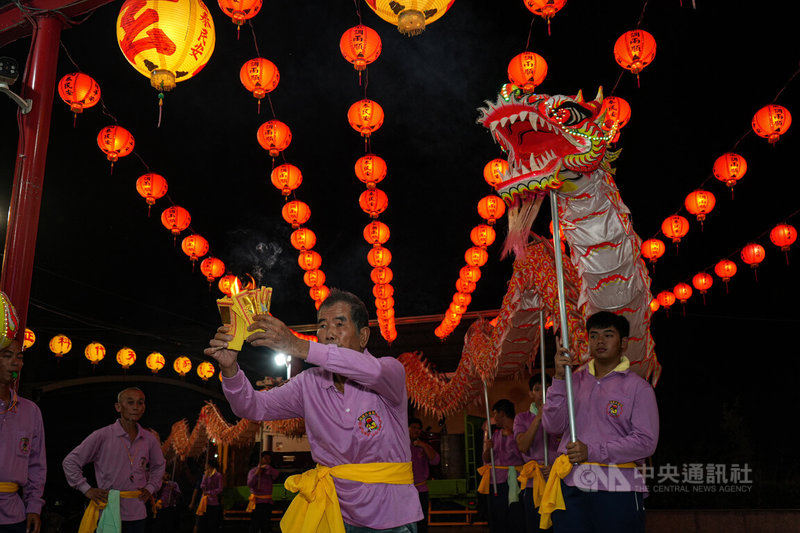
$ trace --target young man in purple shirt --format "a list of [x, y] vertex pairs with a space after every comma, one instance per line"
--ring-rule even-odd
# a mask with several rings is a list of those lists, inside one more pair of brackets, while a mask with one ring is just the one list
[[409, 436], [411, 444], [412, 463], [412, 467], [414, 479], [414, 484], [419, 494], [420, 503], [423, 513], [423, 519], [417, 523], [417, 533], [427, 533], [428, 512], [429, 502], [427, 480], [430, 476], [430, 470], [429, 466], [440, 464], [440, 456], [428, 443], [420, 439], [422, 431], [422, 423], [420, 419], [412, 417], [409, 421]]
[[[110, 490], [119, 491], [119, 515], [121, 522], [122, 533], [140, 533], [144, 531], [147, 513], [145, 504], [161, 486], [166, 465], [159, 442], [151, 432], [142, 428], [138, 423], [145, 411], [145, 395], [140, 389], [133, 387], [122, 390], [118, 395], [115, 407], [120, 416], [116, 422], [93, 432], [64, 458], [62, 465], [68, 484], [84, 494], [90, 501], [85, 518], [91, 517], [93, 512], [107, 505]], [[82, 467], [93, 462], [97, 487], [93, 487], [84, 475]]]
[[273, 502], [272, 496], [273, 482], [279, 477], [279, 471], [271, 466], [271, 454], [267, 450], [261, 453], [259, 465], [249, 471], [247, 479], [247, 484], [251, 491], [250, 502], [247, 509], [252, 512], [249, 529], [249, 533], [270, 533]]
[[[630, 362], [623, 354], [627, 348], [629, 329], [628, 320], [611, 312], [599, 312], [589, 317], [586, 324], [591, 359], [586, 367], [572, 374], [575, 409], [576, 442], [571, 442], [568, 420], [566, 390], [564, 379], [565, 367], [572, 362], [560, 346], [555, 358], [555, 379], [547, 394], [542, 423], [547, 431], [562, 435], [559, 451], [562, 455], [554, 463], [548, 485], [560, 483], [565, 509], [551, 512], [554, 531], [585, 532], [644, 533], [644, 497], [647, 493], [645, 481], [638, 468], [655, 451], [659, 432], [659, 418], [655, 394], [650, 384], [630, 370]], [[546, 518], [547, 502], [543, 501], [541, 510]]]
[[41, 526], [40, 514], [44, 503], [42, 496], [46, 479], [46, 466], [44, 432], [40, 409], [32, 402], [17, 396], [14, 386], [23, 364], [23, 353], [19, 341], [15, 340], [0, 351], [0, 533], [39, 533]]
[[174, 533], [179, 530], [180, 514], [180, 510], [178, 506], [182, 494], [178, 483], [173, 480], [168, 472], [164, 472], [162, 488], [157, 492], [157, 501], [159, 505], [156, 516], [156, 522], [155, 529], [157, 533]]
[[198, 533], [217, 533], [220, 529], [222, 522], [222, 508], [220, 495], [223, 489], [223, 481], [221, 473], [218, 470], [218, 461], [214, 458], [209, 458], [200, 485], [202, 496], [196, 513], [199, 517], [197, 523], [198, 529]]
[[[370, 332], [366, 307], [354, 294], [333, 289], [318, 311], [318, 343], [297, 338], [284, 323], [270, 315], [257, 315], [247, 341], [254, 346], [267, 347], [318, 366], [298, 374], [281, 387], [256, 392], [237, 364], [238, 352], [226, 348], [232, 337], [227, 326], [221, 326], [204, 353], [218, 361], [223, 377], [223, 390], [236, 416], [256, 420], [269, 420], [304, 417], [313, 460], [318, 464], [316, 469], [288, 480], [286, 486], [301, 490], [282, 520], [282, 529], [300, 527], [303, 519], [324, 522], [334, 531], [359, 532], [385, 529], [398, 532], [413, 532], [422, 515], [417, 492], [413, 485], [410, 448], [408, 444], [407, 403], [404, 367], [394, 358], [375, 358], [366, 349]], [[323, 500], [331, 503], [324, 509], [315, 509]], [[328, 494], [325, 499], [319, 492], [323, 490]], [[312, 494], [320, 494], [312, 503]], [[318, 526], [306, 524], [312, 530]]]

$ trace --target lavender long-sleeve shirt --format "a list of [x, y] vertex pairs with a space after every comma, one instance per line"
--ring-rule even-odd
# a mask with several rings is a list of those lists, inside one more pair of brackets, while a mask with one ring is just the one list
[[[511, 435], [503, 435], [501, 430], [497, 429], [493, 434], [492, 438], [495, 466], [513, 466], [518, 467], [524, 464], [513, 434]], [[507, 482], [508, 478], [508, 469], [496, 469], [495, 475], [498, 484]]]
[[219, 499], [219, 495], [223, 489], [222, 475], [217, 471], [216, 471], [210, 476], [204, 475], [201, 481], [200, 487], [204, 495], [208, 496], [207, 501], [207, 505], [211, 505], [216, 506], [220, 504]]
[[[629, 370], [613, 371], [599, 380], [586, 369], [573, 373], [573, 385], [577, 439], [587, 445], [589, 462], [605, 464], [618, 464], [633, 462], [640, 464], [655, 451], [659, 433], [659, 417], [655, 394], [649, 383]], [[637, 468], [611, 468], [600, 466], [583, 464], [575, 466], [564, 480], [567, 485], [576, 486], [590, 490], [647, 492], [645, 481]], [[565, 453], [567, 445], [570, 441], [565, 380], [555, 379], [548, 390], [547, 401], [544, 406], [543, 424], [547, 431], [562, 435], [558, 453]]]
[[441, 459], [439, 454], [435, 453], [434, 458], [429, 460], [423, 448], [419, 446], [415, 446], [411, 443], [412, 466], [415, 486], [418, 492], [428, 492], [429, 490], [426, 481], [430, 475], [430, 470], [429, 465], [438, 465]]
[[259, 496], [272, 496], [273, 481], [276, 480], [279, 475], [279, 471], [270, 465], [265, 465], [259, 472], [259, 467], [254, 468], [249, 471], [247, 479], [247, 484], [253, 494]]
[[9, 406], [0, 401], [0, 482], [16, 482], [22, 489], [22, 498], [16, 493], [0, 493], [0, 524], [14, 524], [25, 520], [27, 513], [40, 514], [44, 503], [42, 496], [46, 479], [46, 467], [44, 429], [40, 409], [32, 402], [23, 398], [18, 398], [16, 408], [3, 413]]
[[[521, 452], [522, 459], [526, 463], [532, 460], [542, 465], [544, 464], [544, 430], [541, 424], [540, 424], [530, 448], [527, 451]], [[533, 422], [536, 415], [529, 411], [525, 411], [517, 414], [514, 421], [513, 429], [515, 441], [520, 434], [525, 433]], [[558, 454], [558, 447], [560, 440], [560, 434], [555, 435], [548, 432], [548, 461], [551, 466]], [[526, 487], [532, 487], [533, 481], [529, 479]]]
[[[401, 363], [392, 358], [375, 358], [366, 351], [362, 353], [344, 348], [311, 342], [307, 361], [320, 367], [306, 370], [282, 386], [266, 391], [255, 391], [241, 371], [231, 378], [223, 378], [223, 390], [235, 414], [241, 417], [256, 420], [272, 420], [296, 417], [304, 417], [313, 459], [319, 464], [331, 467], [343, 464], [386, 462], [406, 463], [411, 461], [408, 436], [405, 372]], [[334, 478], [344, 522], [352, 525], [380, 529], [387, 529], [421, 520], [423, 516], [414, 485], [370, 484]], [[333, 373], [347, 377], [343, 393], [339, 392], [333, 381]]]
[[[65, 476], [70, 486], [84, 493], [92, 487], [84, 475], [83, 468], [87, 463], [94, 463], [97, 488], [108, 490], [132, 491], [144, 488], [155, 495], [162, 483], [165, 466], [165, 461], [159, 444], [155, 436], [137, 424], [137, 434], [132, 443], [127, 432], [118, 421], [93, 432], [64, 458], [63, 465]], [[120, 513], [122, 521], [132, 521], [146, 518], [145, 503], [137, 498], [120, 498]]]

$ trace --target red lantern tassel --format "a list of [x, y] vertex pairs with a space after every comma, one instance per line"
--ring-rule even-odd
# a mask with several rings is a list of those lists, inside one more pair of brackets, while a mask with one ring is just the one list
[[159, 110], [157, 127], [159, 127], [160, 128], [162, 116], [163, 103], [164, 97], [164, 93], [160, 92], [158, 96], [159, 102]]

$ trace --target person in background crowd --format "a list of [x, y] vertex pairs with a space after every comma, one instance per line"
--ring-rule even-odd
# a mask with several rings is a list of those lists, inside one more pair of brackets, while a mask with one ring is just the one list
[[196, 511], [198, 518], [198, 533], [216, 533], [220, 530], [222, 522], [222, 514], [221, 495], [223, 488], [222, 474], [218, 470], [218, 461], [214, 458], [209, 458], [206, 465], [205, 472], [200, 484], [202, 495]]
[[267, 450], [261, 453], [259, 465], [249, 471], [247, 479], [247, 484], [251, 491], [247, 511], [252, 512], [249, 529], [249, 533], [270, 533], [273, 503], [272, 495], [273, 483], [279, 476], [279, 471], [271, 466], [271, 454]]
[[430, 476], [430, 470], [429, 466], [440, 464], [440, 456], [428, 443], [420, 439], [422, 431], [422, 423], [420, 419], [416, 418], [409, 418], [409, 436], [411, 444], [412, 466], [414, 477], [414, 484], [419, 494], [419, 498], [423, 513], [423, 519], [417, 523], [417, 529], [418, 533], [427, 533], [428, 527], [428, 514], [429, 502], [427, 481]]

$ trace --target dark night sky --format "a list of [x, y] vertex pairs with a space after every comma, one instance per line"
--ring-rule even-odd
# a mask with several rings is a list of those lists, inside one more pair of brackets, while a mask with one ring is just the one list
[[[571, 2], [552, 20], [552, 34], [517, 1], [485, 2], [458, 0], [449, 12], [420, 36], [406, 39], [362, 4], [362, 18], [383, 38], [383, 54], [368, 72], [367, 96], [383, 105], [387, 119], [372, 141], [372, 150], [388, 162], [389, 172], [381, 187], [389, 195], [389, 209], [379, 218], [390, 226], [397, 317], [443, 313], [449, 304], [472, 226], [481, 223], [474, 206], [490, 190], [482, 178], [483, 164], [503, 153], [475, 120], [484, 99], [495, 99], [511, 57], [524, 50], [526, 42], [550, 64], [541, 92], [594, 95], [598, 86], [629, 101], [634, 112], [618, 143], [617, 183], [642, 239], [657, 235], [662, 219], [682, 208], [684, 197], [710, 176], [714, 159], [733, 148], [748, 160], [749, 172], [737, 186], [734, 200], [724, 185], [711, 178], [704, 186], [718, 198], [702, 232], [689, 214], [692, 229], [677, 254], [672, 244], [652, 273], [654, 294], [729, 256], [740, 265], [727, 293], [717, 278], [705, 305], [696, 294], [682, 310], [660, 311], [652, 321], [656, 351], [665, 371], [657, 388], [662, 414], [662, 442], [656, 460], [672, 463], [758, 461], [779, 424], [783, 426], [797, 369], [797, 349], [788, 336], [800, 323], [794, 302], [799, 294], [796, 251], [790, 252], [790, 266], [768, 239], [768, 230], [797, 211], [796, 125], [774, 147], [748, 130], [754, 112], [774, 100], [796, 112], [798, 49], [793, 33], [781, 31], [789, 8], [755, 9], [744, 2], [667, 1], [635, 2]], [[71, 112], [55, 97], [28, 326], [38, 334], [24, 375], [37, 384], [92, 374], [81, 353], [88, 341], [102, 341], [112, 354], [124, 344], [136, 349], [140, 359], [130, 378], [146, 373], [142, 359], [151, 350], [202, 360], [202, 348], [219, 322], [214, 299], [220, 296], [190, 264], [158, 219], [169, 201], [159, 200], [148, 219], [145, 201], [135, 192], [135, 181], [147, 168], [168, 178], [171, 200], [192, 212], [192, 229], [208, 238], [212, 251], [236, 273], [250, 272], [274, 288], [273, 313], [290, 324], [313, 323], [316, 314], [289, 241], [290, 227], [279, 217], [283, 199], [269, 181], [271, 160], [256, 142], [255, 130], [272, 115], [266, 100], [258, 116], [255, 101], [237, 81], [240, 64], [256, 55], [250, 27], [245, 25], [237, 42], [235, 26], [212, 4], [218, 42], [214, 55], [202, 73], [167, 94], [161, 128], [157, 128], [157, 92], [125, 61], [115, 41], [114, 24], [121, 2], [100, 8], [82, 24], [62, 33], [63, 45], [80, 68], [100, 82], [106, 109], [136, 137], [136, 153], [116, 163], [112, 174], [95, 141], [99, 129], [114, 122], [98, 106], [79, 116], [74, 130]], [[296, 2], [269, 0], [253, 22], [259, 50], [281, 70], [281, 83], [271, 96], [277, 118], [291, 126], [294, 136], [284, 160], [300, 167], [305, 179], [296, 196], [307, 203], [329, 285], [353, 290], [371, 303], [371, 285], [362, 230], [369, 220], [356, 203], [364, 185], [353, 176], [353, 164], [364, 152], [364, 141], [345, 121], [349, 105], [364, 96], [356, 74], [337, 49], [341, 33], [358, 22], [353, 2], [314, 2], [300, 8]], [[635, 27], [642, 14], [641, 24], [658, 42], [657, 58], [641, 73], [641, 86], [614, 62], [612, 51], [617, 36]], [[498, 309], [511, 271], [511, 260], [501, 260], [496, 242], [469, 310]], [[16, 130], [14, 106], [6, 98], [0, 100], [0, 207], [7, 209], [13, 177]], [[151, 423], [163, 432], [176, 419], [195, 416], [203, 398], [186, 397], [151, 415]], [[767, 258], [755, 277], [737, 256], [741, 246], [755, 239], [767, 249]], [[59, 331], [74, 339], [74, 351], [57, 367], [45, 345]], [[0, 54], [25, 61], [31, 40], [25, 38], [0, 49]], [[273, 370], [252, 352], [246, 359], [255, 376]], [[373, 343], [377, 353], [398, 353], [403, 329], [391, 350], [380, 340]], [[59, 59], [58, 77], [76, 70], [64, 52]], [[121, 375], [111, 357], [95, 373]], [[549, 219], [544, 208], [534, 229], [545, 234]], [[762, 487], [776, 482], [777, 472], [762, 471]], [[460, 347], [450, 345], [449, 371]], [[430, 323], [427, 342], [437, 344]]]

